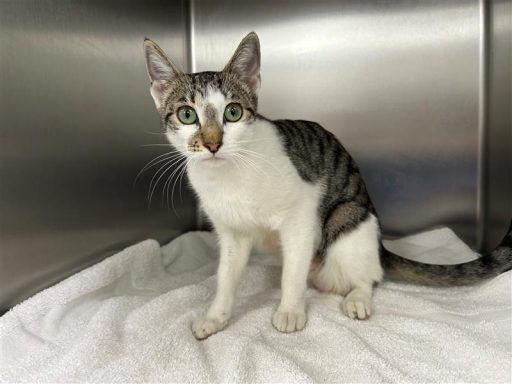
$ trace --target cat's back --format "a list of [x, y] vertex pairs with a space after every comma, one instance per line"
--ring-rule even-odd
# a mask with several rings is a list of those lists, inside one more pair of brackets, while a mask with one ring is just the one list
[[358, 167], [353, 159], [334, 135], [317, 123], [303, 120], [275, 120], [273, 124], [279, 135], [284, 149], [303, 180], [310, 183], [314, 183], [319, 181], [325, 185], [325, 190], [320, 212], [321, 216], [324, 220], [339, 203], [351, 202], [365, 208], [365, 212], [374, 212], [374, 209]]

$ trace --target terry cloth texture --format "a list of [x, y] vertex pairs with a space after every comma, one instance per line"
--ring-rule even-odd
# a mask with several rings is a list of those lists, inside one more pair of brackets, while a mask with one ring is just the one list
[[[196, 341], [190, 330], [191, 320], [205, 312], [215, 295], [218, 251], [214, 235], [206, 232], [190, 232], [162, 247], [154, 240], [143, 241], [39, 293], [17, 306], [0, 318], [0, 382], [330, 382], [474, 382], [511, 383], [511, 271], [475, 286], [452, 288], [432, 288], [385, 281], [375, 289], [372, 317], [365, 321], [349, 320], [340, 311], [341, 297], [308, 289], [308, 324], [302, 332], [282, 335], [271, 326], [270, 318], [280, 299], [280, 268], [278, 260], [266, 254], [253, 254], [241, 284], [232, 319], [227, 328], [204, 341]], [[390, 249], [416, 259], [448, 263], [466, 261], [476, 256], [448, 229], [444, 228], [386, 243]]]

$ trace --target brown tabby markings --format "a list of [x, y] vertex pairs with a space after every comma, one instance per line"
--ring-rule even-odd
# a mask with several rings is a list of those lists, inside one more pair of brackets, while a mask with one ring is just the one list
[[188, 150], [192, 151], [193, 152], [200, 152], [202, 151], [204, 147], [201, 136], [201, 131], [197, 130], [194, 135], [191, 136], [188, 143]]
[[[255, 94], [251, 91], [247, 85], [238, 81], [236, 76], [226, 70], [219, 72], [205, 72], [190, 74], [181, 73], [175, 78], [169, 81], [167, 88], [168, 93], [159, 110], [165, 127], [170, 130], [175, 130], [179, 129], [179, 122], [175, 116], [177, 110], [180, 106], [187, 105], [194, 107], [198, 98], [206, 98], [208, 88], [213, 89], [218, 89], [229, 101], [240, 103], [244, 110], [244, 114], [243, 119], [249, 122], [255, 120], [255, 112], [257, 108], [257, 99]], [[248, 112], [246, 117], [245, 111]]]
[[205, 113], [206, 121], [202, 125], [199, 121], [199, 129], [191, 137], [188, 142], [189, 149], [195, 152], [200, 151], [207, 146], [215, 145], [222, 146], [223, 130], [222, 126], [218, 123], [216, 110], [211, 104], [207, 104], [205, 108]]

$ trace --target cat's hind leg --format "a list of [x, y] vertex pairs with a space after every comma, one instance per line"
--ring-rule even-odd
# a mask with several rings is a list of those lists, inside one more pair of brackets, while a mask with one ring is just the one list
[[383, 272], [379, 258], [379, 228], [377, 220], [373, 214], [366, 219], [359, 223], [354, 229], [340, 234], [334, 242], [328, 246], [323, 262], [311, 272], [310, 278], [314, 286], [321, 291], [336, 293], [345, 296], [341, 306], [342, 312], [352, 319], [367, 319], [371, 313], [371, 301], [373, 284], [382, 280]]

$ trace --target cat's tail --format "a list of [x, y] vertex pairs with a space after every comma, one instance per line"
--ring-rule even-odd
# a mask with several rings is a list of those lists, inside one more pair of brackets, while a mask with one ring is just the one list
[[476, 259], [467, 263], [451, 265], [440, 265], [428, 264], [405, 259], [389, 251], [382, 247], [381, 259], [387, 277], [419, 284], [435, 286], [443, 286], [466, 285], [476, 283], [484, 279], [494, 277], [508, 270], [512, 269], [512, 220], [511, 222], [508, 231], [501, 243], [495, 249], [489, 253], [481, 255]]

